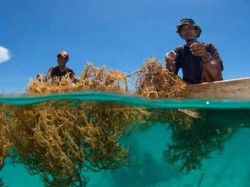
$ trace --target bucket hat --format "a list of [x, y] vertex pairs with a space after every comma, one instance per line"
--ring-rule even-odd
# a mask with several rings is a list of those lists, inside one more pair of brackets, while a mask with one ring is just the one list
[[185, 25], [189, 25], [195, 27], [195, 28], [198, 32], [197, 33], [197, 37], [199, 37], [202, 31], [200, 27], [199, 26], [195, 24], [194, 20], [190, 18], [183, 18], [183, 20], [182, 18], [180, 22], [178, 26], [177, 24], [177, 29], [176, 31], [179, 35], [180, 33], [181, 26]]

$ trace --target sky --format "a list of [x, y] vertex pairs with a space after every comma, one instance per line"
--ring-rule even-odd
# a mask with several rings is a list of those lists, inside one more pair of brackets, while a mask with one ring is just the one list
[[0, 93], [24, 93], [31, 78], [35, 78], [37, 73], [45, 75], [50, 66], [57, 66], [56, 55], [62, 50], [67, 50], [70, 58], [66, 66], [72, 67], [78, 77], [88, 62], [92, 62], [96, 66], [105, 66], [109, 69], [119, 70], [128, 74], [140, 68], [148, 58], [154, 57], [163, 62], [165, 53], [172, 50], [176, 47], [185, 43], [176, 32], [176, 27], [181, 19], [185, 17], [193, 18], [197, 25], [203, 29], [199, 42], [210, 42], [214, 44], [219, 52], [224, 64], [223, 76], [225, 80], [246, 77], [250, 77], [250, 52], [249, 48], [250, 34], [250, 0], [172, 0], [55, 0], [0, 0]]

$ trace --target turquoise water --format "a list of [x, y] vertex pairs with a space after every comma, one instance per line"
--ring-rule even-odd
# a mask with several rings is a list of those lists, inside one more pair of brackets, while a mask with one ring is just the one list
[[[114, 170], [102, 170], [97, 172], [88, 170], [84, 172], [84, 176], [88, 178], [88, 182], [87, 186], [92, 187], [159, 187], [195, 187], [228, 186], [230, 187], [249, 186], [250, 180], [250, 151], [249, 147], [250, 141], [250, 100], [234, 100], [222, 99], [218, 100], [208, 99], [175, 99], [149, 100], [141, 97], [128, 95], [127, 96], [116, 94], [100, 92], [80, 92], [76, 93], [68, 93], [36, 96], [14, 95], [10, 95], [0, 96], [0, 106], [22, 107], [24, 106], [35, 106], [42, 103], [47, 103], [51, 102], [58, 107], [64, 107], [61, 101], [66, 101], [67, 105], [73, 107], [85, 102], [101, 102], [104, 106], [112, 103], [116, 103], [127, 106], [144, 108], [148, 111], [156, 111], [156, 113], [167, 114], [174, 111], [185, 114], [187, 109], [193, 111], [195, 116], [200, 116], [199, 120], [195, 120], [194, 124], [187, 130], [181, 128], [182, 121], [177, 120], [167, 122], [167, 119], [156, 119], [148, 126], [137, 128], [128, 134], [122, 136], [119, 140], [125, 148], [129, 148], [129, 164], [124, 164]], [[4, 166], [1, 171], [0, 176], [5, 186], [13, 187], [32, 186], [44, 186], [40, 179], [40, 175], [30, 175], [25, 164], [19, 163], [13, 163], [11, 159], [6, 158]], [[183, 168], [183, 162], [192, 159], [192, 168], [186, 167]], [[186, 113], [189, 117], [194, 114]]]
[[93, 91], [87, 92], [79, 92], [65, 93], [42, 95], [35, 96], [19, 95], [6, 95], [0, 96], [0, 104], [17, 105], [26, 105], [35, 104], [47, 101], [67, 100], [88, 101], [96, 101], [115, 102], [127, 104], [134, 106], [154, 108], [211, 108], [213, 109], [218, 108], [226, 109], [224, 108], [233, 109], [250, 109], [250, 97], [249, 100], [244, 99], [240, 100], [232, 100], [224, 99], [226, 100], [204, 99], [165, 99], [151, 100], [140, 96], [126, 95], [118, 94], [114, 93], [100, 92], [91, 92]]

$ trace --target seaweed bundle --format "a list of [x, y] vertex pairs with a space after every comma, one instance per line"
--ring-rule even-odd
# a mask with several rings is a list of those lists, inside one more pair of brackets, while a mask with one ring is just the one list
[[[46, 186], [86, 186], [88, 180], [84, 175], [84, 171], [115, 170], [123, 164], [128, 163], [128, 149], [118, 142], [120, 137], [129, 133], [139, 125], [144, 123], [144, 119], [149, 114], [143, 108], [139, 108], [117, 103], [89, 102], [82, 102], [68, 101], [64, 100], [24, 106], [14, 106], [8, 107], [9, 122], [3, 121], [6, 117], [4, 111], [0, 118], [3, 123], [4, 132], [0, 131], [1, 140], [0, 145], [5, 145], [1, 142], [7, 140], [11, 148], [9, 155], [14, 162], [23, 163], [31, 174], [39, 174]], [[27, 94], [32, 95], [46, 93], [64, 92], [84, 90], [113, 91], [111, 92], [125, 93], [127, 89], [127, 76], [121, 72], [113, 70], [108, 70], [103, 67], [98, 68], [89, 63], [84, 69], [80, 77], [76, 83], [72, 83], [68, 76], [63, 77], [62, 80], [56, 79], [51, 82], [45, 82], [38, 80], [31, 80], [27, 90]], [[5, 151], [2, 155], [2, 160], [5, 158], [8, 152]]]
[[30, 80], [26, 93], [31, 95], [38, 94], [65, 92], [82, 91], [90, 90], [107, 91], [111, 91], [121, 93], [125, 93], [127, 90], [127, 76], [122, 72], [115, 70], [108, 69], [104, 67], [95, 67], [93, 64], [89, 63], [84, 68], [80, 76], [74, 84], [71, 80], [68, 74], [60, 79], [56, 78], [49, 82], [44, 82], [39, 79], [34, 79]]
[[136, 93], [143, 96], [154, 99], [159, 98], [166, 98], [181, 97], [184, 92], [185, 92], [186, 84], [176, 75], [170, 72], [168, 69], [164, 68], [163, 64], [161, 62], [154, 58], [149, 58], [143, 65], [139, 70], [138, 73], [138, 77], [136, 83], [136, 89], [137, 89]]
[[[129, 149], [120, 143], [119, 139], [123, 136], [127, 135], [135, 129], [141, 126], [145, 127], [157, 122], [169, 124], [173, 132], [173, 144], [169, 144], [167, 148], [164, 152], [164, 159], [170, 163], [182, 163], [181, 170], [187, 170], [196, 169], [201, 167], [201, 158], [208, 158], [212, 150], [222, 148], [223, 139], [227, 134], [225, 128], [217, 128], [224, 133], [218, 134], [216, 130], [206, 128], [207, 122], [203, 119], [208, 118], [207, 111], [185, 110], [146, 109], [141, 107], [135, 107], [124, 104], [112, 102], [99, 102], [89, 101], [81, 102], [69, 100], [62, 101], [52, 101], [34, 105], [20, 106], [10, 106], [0, 105], [0, 166], [3, 166], [3, 161], [8, 155], [12, 158], [14, 162], [24, 163], [31, 174], [39, 174], [46, 186], [86, 186], [88, 181], [84, 173], [88, 171], [114, 170], [129, 162]], [[116, 92], [123, 94], [128, 94], [128, 76], [122, 72], [114, 70], [110, 70], [104, 67], [96, 67], [92, 64], [87, 64], [77, 81], [73, 83], [68, 76], [48, 82], [44, 82], [37, 79], [30, 80], [26, 94], [31, 95], [51, 93], [93, 90], [101, 91]], [[144, 96], [151, 99], [180, 97], [185, 93], [186, 85], [179, 77], [170, 72], [163, 66], [161, 62], [154, 58], [149, 58], [136, 73], [137, 77], [135, 94]], [[208, 141], [210, 137], [200, 136], [200, 131], [205, 131], [212, 139]], [[189, 134], [195, 134], [197, 139], [189, 140]], [[183, 157], [182, 153], [187, 153], [191, 157]], [[195, 143], [200, 141], [198, 148]], [[190, 147], [186, 147], [188, 142], [190, 142]], [[187, 151], [191, 149], [191, 153]]]

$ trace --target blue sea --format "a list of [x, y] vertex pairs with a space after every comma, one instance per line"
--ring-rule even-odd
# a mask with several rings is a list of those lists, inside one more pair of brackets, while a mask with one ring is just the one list
[[[75, 92], [71, 93], [64, 93], [32, 96], [22, 95], [0, 95], [0, 106], [12, 107], [25, 109], [28, 105], [29, 108], [35, 107], [41, 104], [52, 103], [58, 107], [77, 107], [78, 104], [89, 102], [101, 103], [102, 106], [110, 107], [111, 103], [119, 106], [134, 107], [142, 108], [147, 111], [155, 113], [154, 119], [148, 125], [136, 127], [129, 133], [124, 135], [119, 138], [119, 143], [129, 150], [128, 155], [129, 159], [128, 163], [121, 164], [118, 168], [110, 170], [108, 169], [97, 171], [86, 169], [82, 171], [84, 176], [88, 179], [87, 186], [90, 187], [205, 187], [248, 187], [250, 183], [250, 100], [216, 99], [157, 99], [151, 100], [139, 96], [118, 94], [103, 92]], [[15, 187], [40, 187], [45, 186], [41, 179], [41, 173], [34, 174], [30, 174], [27, 164], [20, 162], [16, 163], [8, 157], [4, 161], [4, 165], [1, 170], [0, 175], [2, 186]], [[183, 127], [186, 117], [193, 120], [191, 126], [187, 127]], [[171, 114], [171, 121], [163, 117]], [[159, 113], [161, 117], [157, 118]]]

